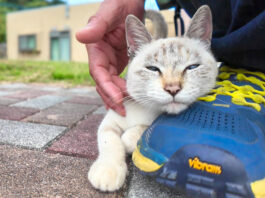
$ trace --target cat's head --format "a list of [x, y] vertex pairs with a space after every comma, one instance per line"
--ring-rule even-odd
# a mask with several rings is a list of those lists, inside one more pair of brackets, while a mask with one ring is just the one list
[[217, 63], [210, 51], [210, 44], [212, 32], [212, 25], [211, 12], [208, 6], [202, 6], [195, 14], [187, 31], [183, 37], [169, 38], [165, 39], [153, 40], [151, 36], [141, 21], [132, 15], [129, 15], [126, 20], [126, 36], [128, 47], [128, 52], [130, 56], [130, 61], [127, 76], [127, 88], [129, 95], [139, 103], [151, 108], [155, 108], [161, 111], [171, 113], [178, 113], [185, 109], [199, 97], [209, 92], [215, 85], [216, 77], [218, 72]]

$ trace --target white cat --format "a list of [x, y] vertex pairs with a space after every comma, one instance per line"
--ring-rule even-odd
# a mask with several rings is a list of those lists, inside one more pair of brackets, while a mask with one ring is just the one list
[[124, 103], [126, 110], [126, 117], [122, 117], [112, 110], [108, 111], [98, 130], [98, 141], [99, 155], [97, 159], [91, 167], [88, 176], [89, 180], [94, 187], [103, 191], [113, 191], [119, 189], [124, 183], [127, 172], [127, 166], [125, 160], [126, 152], [131, 153], [136, 147], [137, 142], [144, 131], [154, 120], [159, 115], [164, 112], [172, 113], [176, 114], [184, 110], [199, 97], [206, 94], [214, 87], [216, 78], [218, 72], [217, 63], [210, 51], [210, 43], [212, 31], [211, 12], [208, 6], [202, 6], [196, 13], [192, 19], [190, 26], [184, 37], [153, 40], [143, 24], [136, 17], [129, 15], [126, 20], [126, 35], [130, 60], [127, 77], [127, 89], [130, 96]]

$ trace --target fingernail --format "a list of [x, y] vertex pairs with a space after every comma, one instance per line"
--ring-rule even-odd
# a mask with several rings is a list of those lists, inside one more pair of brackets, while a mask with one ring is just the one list
[[92, 27], [94, 25], [90, 23], [89, 23], [81, 29], [78, 31], [86, 31]]
[[96, 17], [91, 17], [88, 21], [87, 25], [85, 26], [87, 27], [91, 26], [95, 24], [97, 22]]
[[126, 114], [126, 112], [127, 111], [123, 110], [122, 114], [125, 118]]
[[86, 27], [86, 26], [84, 27], [83, 28], [78, 30], [77, 33], [79, 34], [83, 34], [81, 35], [86, 34], [87, 30], [88, 29], [90, 29]]
[[122, 109], [119, 109], [121, 115], [125, 117], [126, 116], [126, 112], [124, 108], [120, 108]]

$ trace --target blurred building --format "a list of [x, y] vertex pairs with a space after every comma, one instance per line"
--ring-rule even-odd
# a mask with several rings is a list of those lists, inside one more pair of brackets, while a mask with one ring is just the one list
[[[67, 5], [62, 5], [12, 12], [7, 15], [7, 53], [8, 59], [20, 59], [43, 60], [67, 61], [86, 62], [87, 60], [87, 54], [84, 45], [78, 43], [75, 37], [75, 32], [85, 26], [89, 17], [95, 13], [99, 7], [100, 3], [96, 3], [92, 4], [85, 4], [69, 6]], [[173, 19], [174, 11], [170, 10], [162, 11], [162, 12], [169, 26], [169, 36], [175, 36], [175, 33]], [[151, 25], [147, 21], [147, 27], [152, 31]]]

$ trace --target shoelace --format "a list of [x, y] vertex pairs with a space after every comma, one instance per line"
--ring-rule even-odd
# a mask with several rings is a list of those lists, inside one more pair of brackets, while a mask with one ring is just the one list
[[[220, 68], [220, 73], [218, 76], [218, 80], [216, 84], [217, 86], [207, 96], [201, 97], [197, 100], [207, 101], [205, 102], [211, 102], [216, 100], [217, 95], [226, 95], [231, 96], [231, 102], [237, 105], [249, 106], [253, 108], [258, 111], [262, 110], [261, 109], [261, 105], [265, 106], [265, 74], [261, 72], [254, 72], [243, 69], [236, 69], [224, 66]], [[256, 89], [250, 85], [245, 85], [239, 86], [233, 83], [229, 80], [232, 75], [235, 75], [235, 80], [240, 81], [249, 82], [256, 85], [260, 87], [260, 90]], [[247, 98], [252, 100], [254, 102], [249, 102], [246, 100]]]

